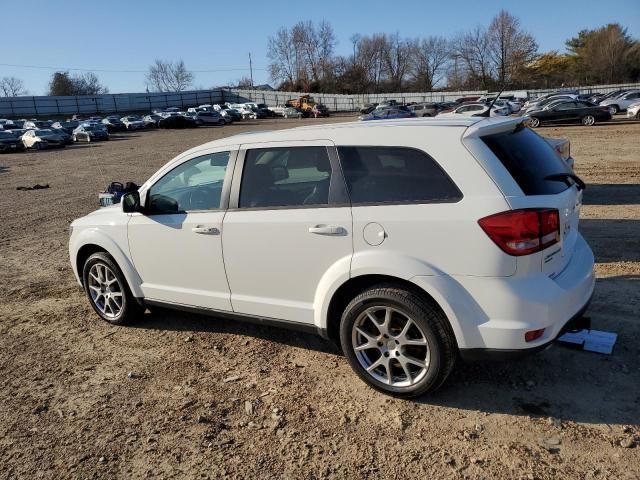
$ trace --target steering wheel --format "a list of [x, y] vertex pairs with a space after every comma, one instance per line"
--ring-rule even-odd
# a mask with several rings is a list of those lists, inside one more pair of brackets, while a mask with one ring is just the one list
[[190, 209], [195, 210], [205, 210], [211, 208], [211, 194], [206, 187], [201, 187], [194, 189], [192, 189], [189, 195], [189, 201]]

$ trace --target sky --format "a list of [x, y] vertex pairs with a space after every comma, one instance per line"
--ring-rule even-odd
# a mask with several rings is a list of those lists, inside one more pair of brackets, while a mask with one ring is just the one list
[[564, 50], [564, 42], [582, 29], [595, 28], [611, 22], [621, 22], [633, 37], [640, 38], [640, 0], [539, 0], [535, 2], [488, 0], [452, 0], [446, 1], [390, 0], [323, 0], [312, 2], [282, 0], [229, 2], [198, 0], [111, 0], [99, 2], [31, 0], [27, 1], [0, 0], [0, 9], [3, 19], [1, 29], [4, 46], [0, 51], [0, 77], [13, 76], [20, 78], [31, 95], [45, 95], [53, 71], [80, 69], [93, 70], [112, 93], [145, 91], [145, 72], [155, 59], [172, 60], [183, 59], [188, 69], [196, 72], [194, 87], [203, 88], [229, 84], [249, 75], [249, 52], [252, 56], [254, 84], [272, 83], [268, 75], [267, 40], [282, 26], [290, 27], [300, 20], [326, 20], [333, 26], [338, 42], [335, 53], [347, 55], [353, 50], [349, 38], [354, 34], [395, 33], [412, 38], [431, 35], [451, 36], [479, 25], [487, 26], [502, 7], [520, 19], [522, 27], [534, 35], [541, 50]]

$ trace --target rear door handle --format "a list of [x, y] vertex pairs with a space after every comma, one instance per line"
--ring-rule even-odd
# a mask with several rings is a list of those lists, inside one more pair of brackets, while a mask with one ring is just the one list
[[343, 235], [347, 232], [343, 227], [337, 226], [316, 225], [308, 229], [309, 233], [321, 235], [330, 235], [334, 236]]
[[215, 227], [210, 227], [199, 225], [193, 228], [192, 227], [192, 232], [200, 234], [204, 234], [217, 235], [220, 233], [219, 229]]

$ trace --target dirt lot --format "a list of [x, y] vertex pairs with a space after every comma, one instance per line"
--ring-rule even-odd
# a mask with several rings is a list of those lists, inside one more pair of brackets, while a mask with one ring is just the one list
[[[622, 120], [593, 127], [541, 128], [541, 134], [570, 137], [578, 172], [588, 183], [581, 227], [596, 254], [598, 283], [590, 312], [594, 327], [620, 333], [614, 355], [604, 356], [555, 346], [539, 355], [508, 365], [458, 365], [442, 391], [418, 401], [395, 400], [373, 391], [360, 382], [334, 347], [321, 339], [288, 331], [171, 312], [148, 314], [136, 327], [113, 327], [97, 319], [72, 275], [67, 254], [68, 223], [96, 208], [96, 194], [109, 179], [142, 181], [174, 155], [209, 140], [257, 128], [282, 128], [315, 121], [282, 120], [185, 131], [159, 131], [120, 135], [109, 142], [54, 151], [0, 156], [0, 478], [469, 478], [550, 479], [554, 478], [621, 479], [640, 478], [640, 124]], [[17, 191], [15, 187], [49, 183], [48, 190]]]

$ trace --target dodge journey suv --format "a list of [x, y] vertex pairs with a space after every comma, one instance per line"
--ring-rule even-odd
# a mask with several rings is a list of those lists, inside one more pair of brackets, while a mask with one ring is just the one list
[[356, 374], [374, 388], [400, 396], [417, 396], [441, 386], [458, 359], [505, 358], [543, 349], [581, 317], [594, 291], [593, 253], [577, 229], [584, 185], [547, 141], [515, 118], [487, 119], [470, 117], [461, 119], [419, 119], [326, 125], [238, 135], [195, 147], [170, 161], [136, 191], [125, 194], [121, 203], [99, 210], [73, 222], [69, 252], [73, 269], [98, 316], [118, 326], [137, 319], [147, 307], [163, 307], [207, 313], [220, 320], [232, 318], [313, 331], [338, 343]]

